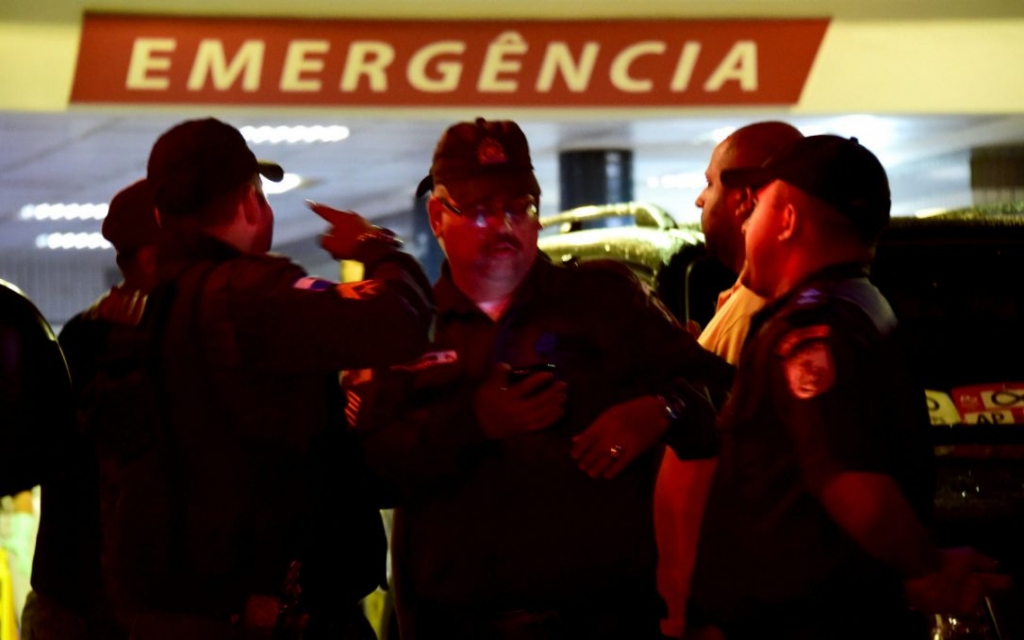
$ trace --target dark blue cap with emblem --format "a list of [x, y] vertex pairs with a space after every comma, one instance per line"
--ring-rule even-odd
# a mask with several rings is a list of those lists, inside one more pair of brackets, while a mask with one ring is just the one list
[[419, 198], [435, 187], [442, 184], [459, 204], [469, 204], [495, 194], [540, 196], [540, 189], [533, 170], [527, 140], [520, 127], [514, 121], [488, 121], [479, 117], [475, 122], [462, 122], [449, 127], [440, 139], [436, 147], [430, 172], [419, 184], [416, 194]]
[[781, 150], [758, 168], [729, 169], [722, 172], [721, 179], [724, 185], [731, 188], [749, 187], [758, 188], [776, 180], [781, 180], [823, 201], [848, 218], [865, 241], [873, 242], [889, 223], [891, 203], [890, 189], [885, 170], [875, 155], [855, 138], [846, 138], [835, 135], [816, 135], [797, 140]]

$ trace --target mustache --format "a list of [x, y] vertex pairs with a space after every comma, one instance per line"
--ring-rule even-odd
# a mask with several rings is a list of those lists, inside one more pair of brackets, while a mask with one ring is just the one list
[[497, 248], [498, 245], [507, 244], [518, 250], [522, 250], [522, 243], [514, 235], [506, 233], [501, 233], [493, 237], [487, 242], [486, 249], [491, 250]]

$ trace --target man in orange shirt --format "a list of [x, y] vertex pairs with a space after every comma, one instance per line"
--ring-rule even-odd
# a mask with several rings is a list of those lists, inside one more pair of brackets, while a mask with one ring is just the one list
[[[668, 616], [662, 620], [662, 632], [667, 636], [680, 637], [685, 623], [684, 614], [700, 525], [712, 473], [716, 463], [715, 459], [682, 461], [667, 447], [655, 489], [655, 523], [659, 554], [658, 569], [658, 588], [668, 607]], [[751, 124], [737, 130], [715, 148], [706, 171], [707, 185], [694, 203], [702, 210], [701, 220], [707, 253], [738, 274], [742, 272], [744, 265], [744, 240], [741, 227], [754, 208], [753, 194], [749, 189], [725, 187], [720, 179], [722, 171], [735, 168], [759, 167], [779, 149], [803, 136], [797, 129], [786, 123], [771, 121]], [[736, 285], [720, 293], [714, 317], [700, 335], [699, 344], [732, 364], [737, 364], [752, 315], [762, 308], [765, 301], [737, 281]]]

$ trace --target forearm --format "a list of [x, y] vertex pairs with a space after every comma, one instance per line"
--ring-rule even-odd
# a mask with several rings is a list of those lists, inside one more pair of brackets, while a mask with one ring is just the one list
[[904, 578], [912, 578], [935, 571], [939, 566], [939, 555], [929, 532], [917, 519], [913, 510], [892, 478], [883, 474], [859, 472], [844, 472], [830, 478], [820, 491], [819, 498], [835, 522], [860, 546], [872, 556], [897, 570]]
[[398, 490], [401, 497], [415, 496], [420, 492], [460, 477], [478, 456], [478, 451], [486, 442], [473, 417], [469, 405], [459, 405], [449, 401], [416, 408], [393, 416], [382, 422], [367, 426], [362, 419], [373, 420], [363, 415], [357, 430], [367, 463], [374, 473], [385, 479]]
[[432, 287], [420, 265], [413, 256], [396, 250], [392, 250], [377, 256], [374, 260], [364, 263], [365, 278], [395, 281], [395, 284], [402, 283], [399, 289], [407, 292], [405, 296], [409, 305], [416, 310], [417, 316], [424, 318], [429, 324], [434, 310]]

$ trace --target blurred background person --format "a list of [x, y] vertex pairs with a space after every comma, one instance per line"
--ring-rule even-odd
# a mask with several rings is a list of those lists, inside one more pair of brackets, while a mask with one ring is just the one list
[[[702, 516], [716, 460], [682, 460], [668, 447], [659, 470], [655, 493], [655, 527], [658, 544], [658, 586], [670, 613], [662, 622], [662, 631], [666, 636], [679, 637], [683, 632], [685, 608]], [[742, 226], [753, 210], [756, 198], [749, 188], [726, 188], [721, 179], [722, 172], [731, 168], [759, 167], [784, 146], [803, 136], [796, 128], [784, 122], [766, 121], [740, 127], [715, 147], [705, 173], [706, 185], [694, 204], [701, 209], [701, 223], [707, 255], [738, 275], [742, 272], [745, 260]], [[719, 295], [714, 316], [698, 337], [699, 344], [734, 365], [738, 364], [741, 349], [753, 315], [764, 306], [765, 300], [742, 285], [738, 277], [736, 283]]]

